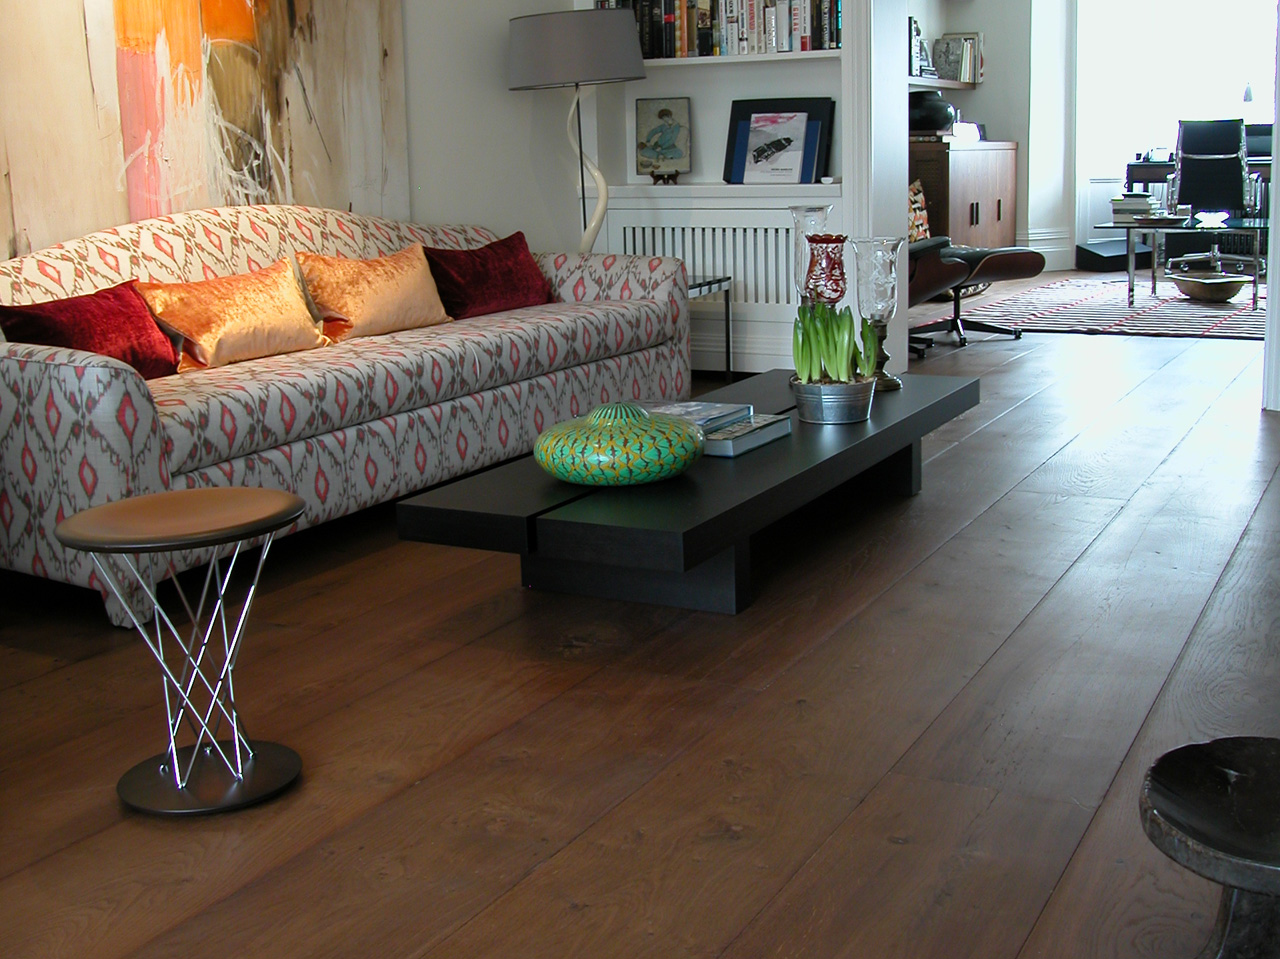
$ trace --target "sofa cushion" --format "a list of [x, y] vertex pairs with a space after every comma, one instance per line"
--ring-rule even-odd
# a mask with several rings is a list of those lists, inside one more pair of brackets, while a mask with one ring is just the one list
[[0, 306], [0, 329], [8, 340], [50, 346], [73, 348], [103, 354], [127, 363], [148, 379], [176, 373], [178, 356], [172, 340], [156, 325], [143, 299], [131, 283], [124, 283], [89, 294], [58, 299], [42, 303], [18, 306]]
[[162, 427], [169, 468], [173, 476], [241, 456], [477, 392], [593, 361], [623, 355], [670, 340], [674, 320], [665, 301], [637, 300], [550, 304], [375, 337], [353, 338], [320, 350], [264, 358], [153, 382], [152, 389]]
[[324, 334], [334, 342], [350, 337], [368, 336], [448, 322], [450, 317], [446, 314], [421, 245], [414, 245], [389, 256], [369, 259], [354, 259], [301, 252], [297, 254], [298, 265], [308, 293], [324, 326]]
[[187, 283], [138, 283], [137, 288], [161, 324], [183, 336], [181, 370], [204, 367], [218, 367], [248, 359], [316, 348], [327, 342], [309, 311], [292, 263], [282, 259], [256, 272]]
[[510, 236], [476, 249], [448, 250], [428, 247], [425, 251], [446, 309], [453, 316], [459, 319], [547, 303], [550, 299], [548, 283], [530, 252], [523, 233], [517, 232]]

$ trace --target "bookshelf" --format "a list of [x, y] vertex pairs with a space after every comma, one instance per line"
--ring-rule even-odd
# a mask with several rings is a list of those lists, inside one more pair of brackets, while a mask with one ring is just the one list
[[[907, 150], [906, 91], [900, 43], [907, 15], [906, 0], [871, 0], [843, 5], [842, 48], [788, 53], [645, 60], [646, 79], [596, 87], [587, 144], [595, 152], [610, 189], [609, 212], [596, 251], [681, 256], [694, 274], [733, 275], [734, 370], [751, 371], [789, 365], [794, 302], [790, 205], [832, 204], [829, 229], [850, 235], [901, 234], [905, 229]], [[828, 97], [836, 101], [827, 183], [782, 185], [726, 184], [722, 179], [731, 105], [735, 99]], [[647, 173], [636, 173], [636, 99], [689, 97], [692, 134], [691, 169], [675, 186], [654, 186]], [[715, 306], [694, 304], [694, 367], [711, 369], [723, 367], [723, 321]], [[905, 359], [905, 287], [903, 283], [902, 343], [890, 351]], [[873, 166], [877, 182], [902, 182], [901, 190], [872, 189]]]

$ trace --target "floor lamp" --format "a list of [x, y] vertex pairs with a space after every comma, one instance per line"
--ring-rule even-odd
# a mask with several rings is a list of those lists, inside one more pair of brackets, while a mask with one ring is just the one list
[[[583, 227], [580, 253], [591, 252], [604, 218], [608, 200], [608, 188], [601, 171], [583, 149], [581, 129], [581, 86], [645, 78], [645, 72], [633, 10], [626, 9], [594, 9], [540, 14], [515, 18], [510, 21], [509, 44], [509, 90], [527, 90], [573, 86], [574, 94], [567, 120], [568, 138], [579, 156]], [[586, 210], [585, 177], [589, 171], [597, 188], [596, 207], [589, 221]], [[578, 132], [574, 136], [575, 118]]]

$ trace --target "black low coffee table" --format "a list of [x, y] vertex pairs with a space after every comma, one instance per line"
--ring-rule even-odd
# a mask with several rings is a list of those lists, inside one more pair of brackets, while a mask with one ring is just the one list
[[705, 457], [678, 478], [643, 486], [608, 488], [574, 486], [549, 477], [530, 456], [402, 500], [397, 507], [398, 531], [403, 539], [521, 554], [523, 584], [534, 588], [728, 613], [738, 613], [750, 603], [750, 536], [874, 466], [891, 486], [904, 496], [919, 492], [921, 481], [921, 437], [978, 403], [978, 379], [904, 375], [902, 391], [876, 394], [868, 423], [818, 426], [797, 421], [786, 370], [774, 370], [700, 396], [699, 400], [751, 402], [758, 413], [793, 413], [793, 431], [788, 436], [734, 458]]

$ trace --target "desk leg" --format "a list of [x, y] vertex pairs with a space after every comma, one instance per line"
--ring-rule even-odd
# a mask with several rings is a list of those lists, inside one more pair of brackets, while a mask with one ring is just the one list
[[1133, 308], [1134, 304], [1135, 271], [1136, 267], [1135, 232], [1132, 228], [1126, 230], [1126, 238], [1128, 297], [1128, 306]]
[[1260, 265], [1260, 254], [1261, 230], [1255, 230], [1253, 240], [1253, 293], [1252, 308], [1255, 312], [1258, 308], [1258, 292]]
[[732, 284], [724, 290], [725, 351], [725, 378], [727, 382], [732, 382], [732, 346], [731, 323], [731, 306]]
[[1157, 281], [1159, 262], [1160, 232], [1154, 229], [1151, 234], [1151, 293], [1154, 298], [1157, 293]]

